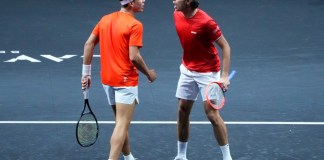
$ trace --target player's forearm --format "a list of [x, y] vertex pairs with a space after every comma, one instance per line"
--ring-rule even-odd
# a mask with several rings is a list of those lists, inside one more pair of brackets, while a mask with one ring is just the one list
[[135, 67], [141, 72], [145, 75], [148, 76], [149, 74], [149, 68], [148, 68], [140, 54], [139, 54], [135, 56], [131, 59], [131, 60]]
[[224, 36], [222, 36], [215, 42], [218, 44], [222, 51], [222, 75], [220, 76], [225, 77], [227, 77], [229, 75], [230, 63], [230, 59], [231, 51], [230, 46]]
[[90, 65], [92, 61], [93, 56], [93, 52], [95, 47], [98, 43], [99, 42], [99, 38], [96, 35], [92, 34], [91, 34], [86, 42], [84, 46], [84, 53], [83, 64], [88, 65]]
[[83, 64], [88, 65], [90, 65], [92, 61], [94, 48], [95, 48], [95, 44], [94, 43], [86, 42], [84, 46]]
[[129, 52], [129, 57], [132, 62], [138, 70], [147, 76], [149, 76], [149, 69], [145, 63], [140, 53], [139, 47], [135, 46], [131, 46]]

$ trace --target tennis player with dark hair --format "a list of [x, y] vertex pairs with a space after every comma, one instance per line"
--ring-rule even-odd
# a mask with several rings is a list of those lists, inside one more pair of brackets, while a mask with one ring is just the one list
[[136, 13], [143, 12], [145, 0], [120, 0], [122, 8], [119, 11], [103, 16], [93, 30], [84, 47], [84, 54], [82, 72], [82, 88], [89, 87], [91, 83], [91, 63], [92, 61], [94, 48], [99, 42], [100, 48], [101, 78], [102, 84], [107, 96], [109, 105], [112, 106], [115, 116], [115, 126], [110, 141], [110, 147], [109, 160], [117, 160], [122, 151], [125, 160], [136, 160], [131, 153], [129, 136], [128, 131], [133, 115], [136, 104], [138, 104], [138, 74], [137, 69], [143, 73], [147, 78], [149, 82], [153, 82], [157, 77], [157, 76], [154, 70], [148, 68], [140, 54], [140, 48], [142, 47], [143, 29], [142, 23], [134, 17]]
[[[227, 90], [230, 83], [229, 81], [230, 53], [230, 47], [215, 20], [202, 10], [198, 8], [199, 4], [198, 0], [173, 0], [174, 8], [174, 18], [175, 26], [183, 51], [182, 63], [180, 66], [180, 70], [181, 74], [179, 78], [176, 94], [178, 100], [178, 122], [177, 126], [178, 142], [178, 153], [174, 160], [187, 160], [186, 154], [189, 136], [189, 132], [190, 122], [189, 118], [192, 107], [200, 92], [202, 96], [204, 109], [207, 116], [213, 127], [214, 135], [221, 149], [223, 156], [223, 160], [232, 160], [229, 147], [226, 125], [220, 115], [219, 111], [214, 109], [207, 103], [205, 95], [205, 89], [208, 83], [212, 81], [218, 81], [222, 83]], [[222, 60], [220, 60], [217, 49], [214, 43], [215, 43], [222, 49]]]

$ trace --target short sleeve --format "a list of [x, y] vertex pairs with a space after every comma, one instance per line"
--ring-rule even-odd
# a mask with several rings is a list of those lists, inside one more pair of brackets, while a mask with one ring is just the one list
[[220, 28], [217, 23], [213, 20], [211, 20], [207, 22], [207, 30], [209, 34], [211, 39], [214, 41], [218, 40], [222, 35], [222, 32]]
[[137, 23], [133, 23], [135, 24], [131, 26], [130, 31], [131, 29], [130, 34], [129, 45], [132, 46], [137, 46], [142, 47], [143, 43], [142, 45], [143, 29], [143, 25], [139, 22]]
[[97, 37], [99, 34], [99, 22], [94, 28], [92, 32], [92, 34], [96, 35]]

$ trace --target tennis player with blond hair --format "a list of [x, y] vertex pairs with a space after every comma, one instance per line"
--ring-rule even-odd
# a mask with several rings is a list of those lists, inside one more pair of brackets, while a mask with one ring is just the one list
[[100, 48], [101, 81], [107, 96], [109, 105], [112, 106], [115, 116], [115, 126], [110, 141], [110, 147], [109, 160], [117, 160], [122, 151], [125, 160], [136, 160], [131, 153], [129, 136], [128, 131], [134, 112], [135, 106], [139, 103], [138, 94], [138, 74], [137, 70], [141, 71], [147, 78], [149, 82], [153, 82], [158, 77], [153, 69], [149, 69], [145, 63], [140, 53], [140, 48], [142, 47], [143, 29], [142, 23], [134, 17], [136, 13], [143, 12], [145, 0], [120, 0], [121, 8], [119, 11], [103, 16], [93, 30], [84, 47], [84, 54], [82, 72], [82, 88], [89, 87], [91, 84], [91, 63], [92, 61], [94, 48], [99, 42]]

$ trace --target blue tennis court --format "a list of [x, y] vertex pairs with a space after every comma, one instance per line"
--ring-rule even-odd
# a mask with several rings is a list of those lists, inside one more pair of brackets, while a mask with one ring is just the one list
[[[199, 6], [212, 16], [219, 24], [231, 47], [231, 68], [238, 72], [231, 82], [231, 87], [227, 94], [227, 105], [220, 111], [227, 125], [232, 156], [236, 160], [324, 160], [324, 154], [324, 41], [324, 20], [324, 0], [231, 0], [225, 1], [203, 0]], [[93, 83], [90, 93], [91, 106], [99, 121], [100, 130], [97, 143], [89, 148], [80, 147], [75, 138], [75, 126], [83, 108], [83, 97], [80, 84], [83, 45], [97, 22], [103, 15], [120, 9], [119, 1], [105, 0], [92, 1], [88, 0], [32, 0], [18, 1], [0, 0], [0, 68], [1, 72], [0, 89], [0, 139], [1, 143], [0, 160], [69, 160], [108, 159], [109, 147], [109, 140], [113, 127], [113, 114], [101, 85], [99, 74], [99, 56], [94, 57], [92, 67]], [[177, 150], [176, 122], [177, 118], [177, 100], [175, 96], [176, 87], [179, 76], [179, 66], [181, 62], [182, 51], [173, 22], [173, 1], [146, 0], [144, 12], [136, 16], [144, 25], [144, 44], [141, 53], [147, 64], [157, 72], [159, 78], [152, 84], [147, 83], [145, 76], [141, 75], [139, 84], [140, 103], [136, 108], [130, 131], [131, 137], [132, 153], [140, 160], [173, 160]], [[191, 160], [222, 159], [221, 152], [213, 136], [212, 127], [205, 116], [200, 95], [191, 113], [191, 130], [187, 157]], [[95, 54], [100, 55], [97, 47]]]

